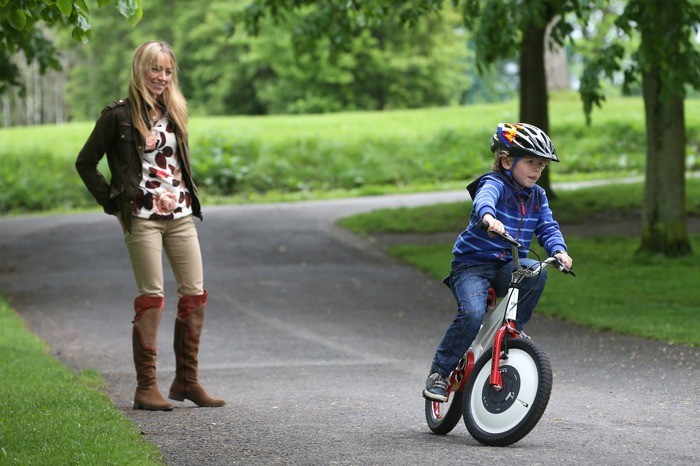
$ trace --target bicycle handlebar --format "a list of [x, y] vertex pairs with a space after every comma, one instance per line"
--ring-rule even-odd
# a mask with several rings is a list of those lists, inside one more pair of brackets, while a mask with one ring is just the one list
[[[542, 262], [545, 265], [553, 265], [558, 270], [565, 274], [569, 274], [575, 277], [576, 275], [573, 270], [566, 268], [556, 257], [551, 257]], [[490, 232], [493, 234], [514, 247], [513, 254], [518, 254], [516, 249], [522, 245], [516, 240], [506, 231], [504, 234], [494, 232]], [[480, 219], [475, 226], [488, 232], [489, 224], [481, 219]]]
[[544, 261], [545, 263], [553, 265], [556, 269], [563, 273], [571, 275], [576, 278], [576, 273], [571, 269], [566, 268], [557, 258], [553, 257], [552, 257], [550, 258], [549, 258]]
[[[517, 247], [522, 245], [516, 240], [506, 231], [505, 233], [489, 232], [500, 238], [511, 245]], [[483, 219], [481, 219], [477, 222], [476, 226], [486, 231], [488, 231], [489, 226], [487, 222], [483, 221]]]

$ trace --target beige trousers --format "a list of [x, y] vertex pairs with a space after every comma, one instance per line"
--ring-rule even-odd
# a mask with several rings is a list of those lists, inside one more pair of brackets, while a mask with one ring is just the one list
[[198, 236], [192, 215], [183, 218], [172, 220], [150, 220], [132, 217], [132, 233], [126, 233], [125, 240], [139, 293], [139, 296], [164, 296], [163, 251], [164, 249], [176, 280], [178, 297], [204, 294], [202, 259]]

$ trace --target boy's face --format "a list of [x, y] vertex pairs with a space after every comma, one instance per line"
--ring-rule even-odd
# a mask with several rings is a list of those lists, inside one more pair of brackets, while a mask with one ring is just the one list
[[540, 177], [544, 169], [548, 166], [548, 162], [544, 159], [539, 157], [520, 157], [513, 167], [514, 160], [507, 159], [503, 161], [503, 165], [506, 169], [511, 170], [514, 180], [522, 187], [530, 188], [536, 184]]

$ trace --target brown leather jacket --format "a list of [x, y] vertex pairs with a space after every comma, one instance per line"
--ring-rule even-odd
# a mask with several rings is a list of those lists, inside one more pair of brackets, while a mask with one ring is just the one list
[[[106, 213], [113, 215], [121, 214], [125, 227], [130, 231], [133, 205], [142, 176], [141, 161], [143, 157], [144, 145], [142, 138], [132, 124], [128, 99], [121, 99], [112, 102], [102, 112], [91, 134], [78, 155], [75, 166], [87, 188]], [[188, 142], [184, 139], [180, 130], [176, 129], [178, 149], [182, 166], [182, 177], [191, 194], [193, 215], [202, 218], [201, 207], [192, 178]], [[111, 179], [109, 183], [96, 167], [106, 153]]]

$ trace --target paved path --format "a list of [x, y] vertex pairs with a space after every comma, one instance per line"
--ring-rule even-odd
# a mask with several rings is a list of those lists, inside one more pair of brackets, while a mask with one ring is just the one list
[[[651, 341], [589, 331], [536, 315], [528, 330], [550, 354], [556, 379], [549, 408], [532, 434], [508, 449], [486, 448], [474, 441], [461, 423], [452, 434], [442, 437], [431, 434], [425, 424], [420, 393], [435, 346], [451, 319], [454, 306], [449, 291], [439, 283], [385, 255], [377, 244], [358, 238], [333, 225], [339, 217], [380, 207], [407, 206], [463, 199], [464, 193], [445, 193], [284, 204], [205, 208], [205, 221], [198, 224], [205, 263], [205, 276], [210, 299], [201, 352], [201, 377], [208, 390], [229, 400], [229, 407], [203, 410], [187, 402], [168, 413], [130, 410], [135, 381], [130, 343], [134, 283], [116, 220], [101, 214], [12, 218], [0, 219], [0, 285], [32, 330], [48, 342], [56, 356], [74, 369], [96, 368], [105, 376], [114, 405], [136, 424], [173, 465], [234, 464], [482, 464], [491, 461], [531, 464], [699, 464], [700, 444], [697, 440], [700, 406], [700, 349], [665, 345]], [[166, 310], [160, 330], [159, 384], [165, 392], [175, 367], [171, 349], [175, 296], [172, 279], [167, 284]]]

